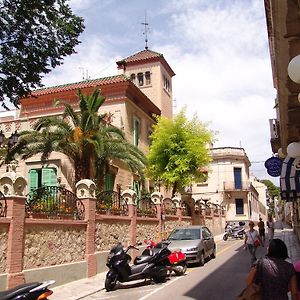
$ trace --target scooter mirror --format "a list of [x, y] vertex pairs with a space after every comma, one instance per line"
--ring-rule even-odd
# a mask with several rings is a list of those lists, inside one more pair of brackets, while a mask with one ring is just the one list
[[137, 245], [140, 246], [144, 243], [141, 242], [138, 242]]

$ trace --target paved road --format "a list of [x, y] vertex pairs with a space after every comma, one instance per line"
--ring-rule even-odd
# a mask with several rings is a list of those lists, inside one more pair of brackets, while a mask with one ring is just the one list
[[[181, 299], [191, 299], [216, 300], [214, 299], [230, 300], [234, 299], [244, 286], [244, 279], [250, 267], [250, 257], [248, 252], [243, 250], [243, 241], [239, 240], [225, 241], [218, 242], [218, 250], [216, 259], [208, 261], [204, 267], [195, 267], [189, 268], [186, 275], [177, 277], [173, 276], [166, 283], [160, 284], [154, 284], [150, 281], [144, 281], [125, 283], [118, 285], [117, 289], [109, 293], [100, 287], [98, 291], [84, 297], [76, 299], [86, 300], [105, 299], [127, 299], [136, 300], [153, 299], [157, 300], [162, 299], [170, 299], [174, 300]], [[258, 258], [264, 254], [264, 249], [260, 248]]]

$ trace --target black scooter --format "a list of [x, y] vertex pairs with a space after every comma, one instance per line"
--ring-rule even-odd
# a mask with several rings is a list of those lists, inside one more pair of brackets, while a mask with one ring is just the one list
[[118, 282], [126, 282], [141, 279], [152, 279], [156, 283], [160, 283], [166, 281], [168, 274], [167, 266], [168, 262], [168, 257], [171, 252], [167, 247], [162, 248], [156, 253], [152, 256], [145, 257], [145, 260], [138, 265], [128, 265], [131, 260], [131, 256], [127, 253], [129, 249], [134, 249], [139, 250], [139, 249], [131, 245], [124, 249], [121, 243], [119, 243], [111, 249], [107, 259], [107, 265], [109, 269], [108, 273], [106, 274], [105, 287], [106, 290], [109, 291], [113, 290]]
[[29, 300], [47, 300], [49, 295], [50, 296], [53, 292], [47, 288], [56, 281], [52, 280], [48, 280], [50, 281], [40, 282], [36, 282], [23, 284], [11, 289], [1, 292], [0, 293], [0, 300], [20, 300], [24, 299]]

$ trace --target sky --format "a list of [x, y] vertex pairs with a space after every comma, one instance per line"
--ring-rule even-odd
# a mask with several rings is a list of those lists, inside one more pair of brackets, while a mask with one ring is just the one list
[[260, 179], [270, 179], [278, 186], [278, 178], [268, 176], [264, 167], [264, 161], [272, 156], [270, 142], [269, 119], [277, 117], [274, 108], [276, 92], [273, 86], [264, 7], [262, 0], [94, 0], [72, 0], [68, 2], [74, 12], [85, 19], [85, 30], [80, 37], [81, 44], [75, 48], [78, 53], [64, 59], [64, 64], [45, 76], [43, 82], [47, 86], [76, 82], [88, 77], [92, 79], [118, 74], [115, 62], [144, 49], [145, 43], [144, 27], [141, 23], [147, 18], [148, 28], [148, 45], [150, 50], [162, 53], [176, 74], [172, 82], [175, 113], [186, 107], [188, 117], [192, 117], [195, 111], [201, 121], [209, 124], [208, 128], [217, 132], [214, 147], [243, 147], [252, 163], [250, 173]]

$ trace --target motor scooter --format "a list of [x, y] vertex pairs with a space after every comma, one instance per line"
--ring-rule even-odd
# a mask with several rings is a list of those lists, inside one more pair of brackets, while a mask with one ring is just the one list
[[[171, 274], [172, 270], [176, 275], [182, 275], [186, 272], [187, 268], [186, 255], [180, 250], [182, 249], [177, 249], [179, 250], [172, 251], [168, 257], [168, 269]], [[145, 256], [152, 256], [157, 252], [163, 247], [166, 247], [171, 243], [167, 241], [162, 241], [159, 243], [155, 243], [154, 241], [150, 240], [144, 240], [144, 243], [147, 245], [145, 250], [143, 251], [141, 256], [137, 256], [134, 261], [135, 265], [139, 264], [143, 262], [145, 258]]]
[[11, 289], [4, 291], [0, 292], [0, 300], [33, 300], [47, 300], [49, 295], [50, 296], [53, 292], [49, 289], [48, 288], [49, 286], [55, 283], [54, 279], [49, 281], [39, 282], [35, 282], [23, 284]]
[[233, 238], [238, 239], [238, 238], [243, 239], [245, 235], [245, 229], [243, 225], [237, 226], [227, 225], [225, 231], [224, 235], [223, 236], [223, 240], [226, 241], [229, 237]]
[[144, 261], [137, 265], [128, 265], [131, 260], [131, 256], [127, 253], [130, 249], [134, 249], [139, 250], [135, 245], [130, 245], [125, 250], [121, 243], [119, 243], [111, 249], [108, 256], [107, 261], [107, 266], [109, 270], [106, 275], [105, 284], [105, 289], [109, 291], [113, 290], [118, 282], [126, 282], [141, 279], [150, 279], [156, 283], [160, 283], [166, 281], [168, 274], [167, 263], [168, 265], [168, 257], [171, 252], [167, 247], [162, 248], [156, 253], [152, 256], [147, 256]]

